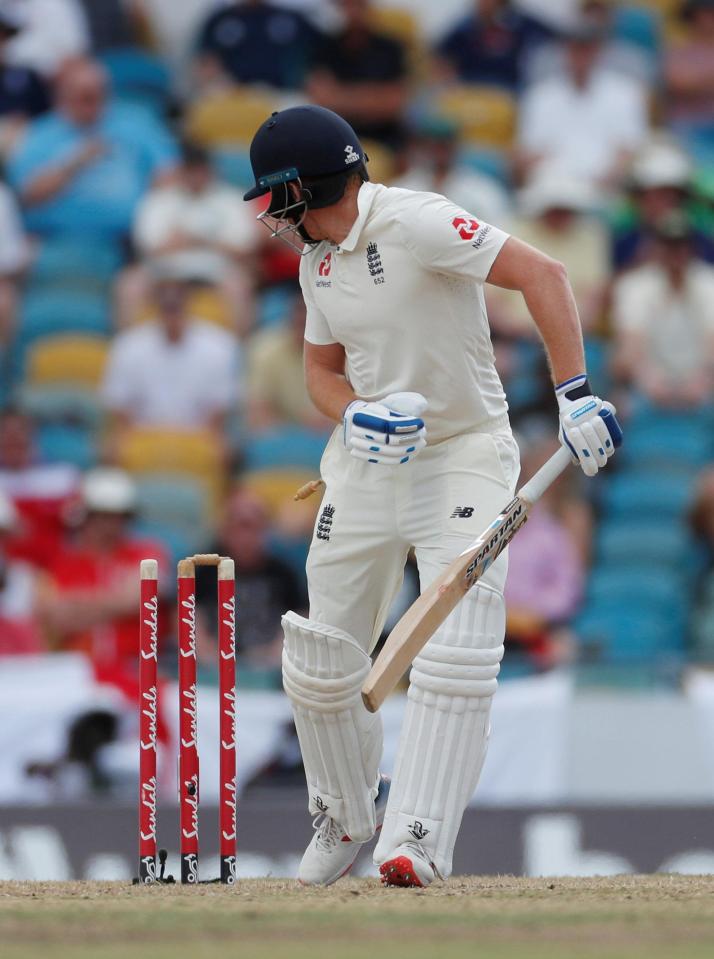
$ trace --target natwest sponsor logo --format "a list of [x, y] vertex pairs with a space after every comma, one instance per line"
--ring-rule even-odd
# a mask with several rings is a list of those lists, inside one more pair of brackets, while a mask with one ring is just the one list
[[462, 239], [467, 241], [472, 240], [480, 228], [480, 224], [476, 219], [465, 216], [457, 216], [452, 221], [452, 225]]
[[318, 268], [318, 274], [323, 277], [326, 277], [330, 275], [332, 263], [332, 252], [328, 252], [324, 258], [321, 261]]

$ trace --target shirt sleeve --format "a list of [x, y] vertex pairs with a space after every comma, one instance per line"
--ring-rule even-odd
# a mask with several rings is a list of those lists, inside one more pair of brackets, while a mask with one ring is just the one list
[[[206, 367], [206, 389], [204, 396], [206, 407], [213, 413], [223, 413], [229, 411], [235, 404], [242, 405], [244, 390], [244, 380], [242, 356], [239, 346], [232, 336], [226, 334], [220, 337], [216, 336], [214, 345], [215, 353], [214, 360], [210, 368]], [[223, 332], [211, 330], [211, 334]]]
[[128, 413], [132, 410], [135, 392], [134, 385], [134, 373], [136, 366], [132, 340], [120, 335], [115, 340], [110, 352], [102, 386], [101, 393], [104, 404], [110, 411]]
[[613, 306], [612, 310], [613, 324], [616, 331], [622, 333], [641, 333], [646, 331], [649, 312], [647, 305], [651, 297], [647, 297], [646, 280], [639, 271], [635, 271], [623, 277], [615, 284], [613, 291]]
[[306, 307], [306, 317], [305, 340], [314, 345], [330, 345], [337, 342], [330, 329], [327, 319], [315, 302], [309, 288], [308, 263], [312, 258], [308, 256], [302, 258], [300, 266], [300, 283]]
[[484, 283], [499, 252], [508, 238], [509, 234], [483, 221], [437, 194], [414, 194], [397, 215], [401, 227], [404, 244], [416, 259], [425, 269]]

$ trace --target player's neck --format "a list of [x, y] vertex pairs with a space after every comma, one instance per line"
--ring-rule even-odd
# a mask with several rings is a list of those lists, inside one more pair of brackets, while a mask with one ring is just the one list
[[358, 198], [360, 183], [348, 184], [344, 195], [338, 203], [326, 208], [310, 212], [306, 218], [305, 225], [310, 235], [320, 240], [326, 240], [336, 245], [341, 244], [349, 234], [359, 215]]

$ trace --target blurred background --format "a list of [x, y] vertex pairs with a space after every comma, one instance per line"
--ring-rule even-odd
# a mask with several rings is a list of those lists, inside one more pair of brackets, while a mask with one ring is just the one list
[[[589, 483], [571, 469], [545, 497], [511, 548], [507, 652], [494, 708], [491, 750], [473, 809], [467, 812], [456, 871], [590, 874], [642, 870], [714, 871], [714, 2], [710, 0], [395, 0], [394, 4], [361, 0], [181, 0], [0, 0], [0, 878], [128, 878], [136, 862], [138, 561], [149, 555], [161, 561], [161, 842], [175, 856], [175, 561], [197, 551], [218, 551], [236, 559], [239, 651], [240, 875], [292, 875], [309, 833], [298, 748], [280, 682], [280, 614], [306, 608], [304, 564], [319, 497], [294, 504], [293, 491], [316, 475], [331, 425], [310, 406], [302, 381], [304, 310], [297, 283], [298, 259], [255, 221], [263, 201], [244, 205], [241, 194], [252, 182], [247, 146], [257, 126], [272, 110], [311, 100], [343, 113], [364, 140], [374, 181], [438, 192], [565, 262], [580, 306], [592, 385], [617, 404], [627, 443], [603, 476]], [[490, 288], [487, 297], [498, 362], [528, 476], [555, 448], [556, 409], [541, 346], [520, 296]], [[200, 729], [204, 849], [216, 852], [217, 728], [214, 583], [208, 570], [199, 582]], [[386, 770], [391, 765], [404, 693], [386, 703]], [[391, 622], [416, 596], [416, 575], [410, 566]]]

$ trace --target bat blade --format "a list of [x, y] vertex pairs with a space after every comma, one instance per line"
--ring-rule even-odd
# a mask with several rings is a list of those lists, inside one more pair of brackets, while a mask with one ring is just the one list
[[363, 700], [369, 712], [376, 712], [414, 659], [450, 613], [506, 547], [517, 530], [527, 521], [530, 502], [519, 494], [505, 508], [481, 535], [437, 577], [404, 614], [389, 635], [363, 686], [362, 693]]

